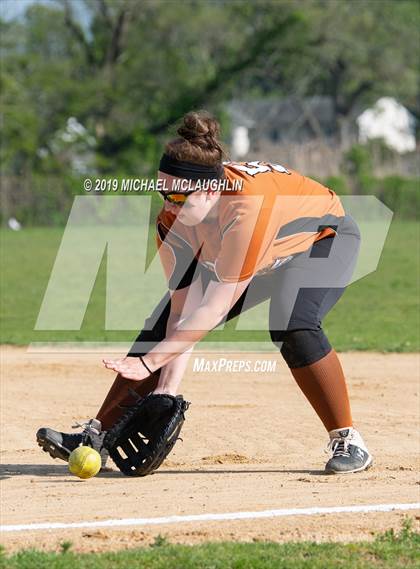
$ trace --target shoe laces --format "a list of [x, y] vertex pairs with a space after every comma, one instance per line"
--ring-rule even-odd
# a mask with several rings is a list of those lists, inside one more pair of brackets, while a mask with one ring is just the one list
[[350, 453], [348, 449], [350, 442], [349, 437], [335, 437], [331, 439], [327, 447], [326, 452], [331, 451], [334, 457], [341, 456], [345, 457], [349, 457]]
[[82, 428], [83, 432], [83, 434], [90, 435], [88, 436], [96, 435], [96, 436], [100, 434], [97, 428], [95, 428], [92, 424], [92, 420], [87, 421], [82, 423], [78, 422], [77, 421], [75, 425], [71, 425], [73, 429], [78, 428]]

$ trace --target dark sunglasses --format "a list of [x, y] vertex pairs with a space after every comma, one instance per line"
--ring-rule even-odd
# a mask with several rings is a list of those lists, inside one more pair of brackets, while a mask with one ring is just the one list
[[183, 193], [179, 192], [166, 192], [166, 193], [161, 191], [159, 192], [163, 199], [174, 205], [182, 206], [186, 201], [188, 196], [193, 193], [195, 193], [195, 189], [190, 191], [184, 192]]

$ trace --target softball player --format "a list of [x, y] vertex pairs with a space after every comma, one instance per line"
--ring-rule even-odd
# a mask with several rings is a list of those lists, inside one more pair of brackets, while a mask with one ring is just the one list
[[176, 395], [193, 346], [215, 327], [264, 301], [269, 299], [269, 330], [272, 341], [279, 349], [297, 383], [329, 433], [331, 456], [325, 467], [327, 473], [346, 473], [362, 471], [372, 465], [372, 458], [359, 432], [354, 428], [345, 378], [339, 359], [322, 329], [322, 320], [339, 299], [350, 281], [359, 252], [360, 235], [356, 222], [345, 212], [337, 195], [331, 190], [293, 170], [259, 161], [245, 163], [223, 161], [224, 153], [219, 140], [219, 125], [209, 114], [192, 112], [186, 115], [175, 139], [167, 144], [159, 166], [163, 206], [156, 223], [158, 249], [170, 289], [148, 319], [127, 357], [120, 360], [105, 359], [104, 366], [119, 373], [96, 418], [83, 425], [83, 432], [75, 434], [61, 433], [48, 428], [39, 429], [37, 436], [39, 444], [53, 456], [67, 460], [69, 453], [80, 444], [89, 444], [106, 454], [100, 446], [104, 434], [118, 419], [136, 394], [143, 396], [148, 393]]

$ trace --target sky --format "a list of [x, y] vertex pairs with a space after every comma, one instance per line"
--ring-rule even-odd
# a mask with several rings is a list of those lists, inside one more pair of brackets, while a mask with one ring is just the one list
[[[22, 17], [27, 7], [32, 4], [36, 3], [36, 0], [0, 0], [0, 11], [2, 19], [6, 20], [10, 20], [16, 18]], [[41, 0], [43, 1], [38, 3], [51, 4], [51, 0]]]
[[[13, 19], [22, 17], [29, 6], [33, 4], [58, 5], [54, 0], [0, 0], [0, 15], [2, 19], [8, 21]], [[79, 0], [71, 0], [73, 7], [73, 11], [76, 17], [79, 17], [86, 16], [84, 4]]]

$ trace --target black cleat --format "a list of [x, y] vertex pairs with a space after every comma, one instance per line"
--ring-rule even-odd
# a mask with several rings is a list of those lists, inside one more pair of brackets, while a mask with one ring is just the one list
[[57, 458], [62, 460], [68, 462], [71, 452], [79, 446], [89, 446], [100, 452], [102, 463], [102, 468], [104, 468], [108, 457], [108, 451], [102, 447], [102, 442], [106, 432], [101, 430], [101, 422], [96, 419], [92, 419], [85, 424], [78, 424], [74, 427], [83, 427], [82, 433], [67, 433], [59, 432], [49, 428], [40, 428], [36, 434], [36, 438], [39, 446], [53, 458]]
[[49, 453], [52, 458], [57, 458], [64, 461], [68, 461], [70, 453], [76, 448], [82, 444], [83, 440], [83, 433], [74, 434], [70, 434], [59, 432], [49, 428], [40, 428], [38, 431], [36, 436], [38, 444], [44, 451]]

